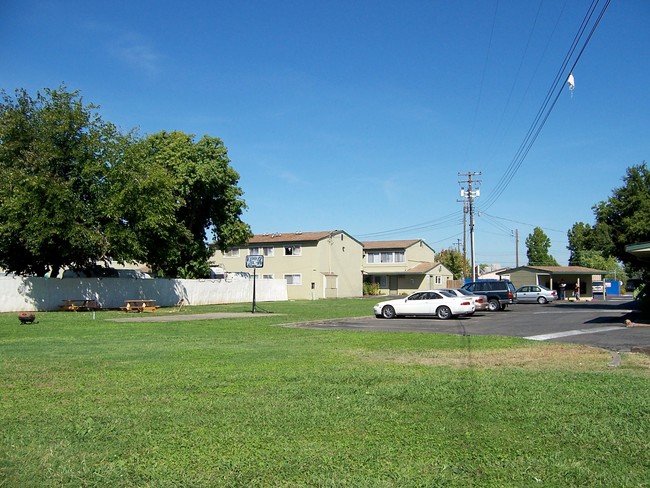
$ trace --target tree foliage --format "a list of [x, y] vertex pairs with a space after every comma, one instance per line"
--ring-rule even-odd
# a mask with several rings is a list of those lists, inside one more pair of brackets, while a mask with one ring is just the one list
[[613, 190], [612, 194], [607, 200], [599, 202], [594, 208], [597, 224], [606, 226], [612, 241], [611, 254], [623, 262], [627, 263], [634, 269], [648, 267], [625, 251], [625, 246], [633, 243], [650, 241], [650, 172], [645, 162], [628, 168], [623, 179], [624, 185]]
[[0, 110], [0, 267], [19, 274], [54, 275], [63, 267], [88, 268], [100, 261], [137, 262], [148, 263], [158, 274], [168, 276], [200, 277], [209, 274], [208, 262], [211, 252], [206, 239], [213, 236], [217, 247], [223, 248], [245, 242], [251, 230], [240, 218], [246, 207], [238, 183], [239, 175], [230, 167], [226, 149], [219, 139], [205, 136], [195, 143], [192, 136], [178, 132], [155, 134], [142, 139], [131, 133], [123, 134], [114, 125], [102, 120], [95, 105], [84, 105], [79, 92], [70, 92], [63, 86], [56, 89], [47, 89], [32, 99], [25, 90], [17, 90], [13, 98], [3, 92]]
[[558, 266], [557, 261], [549, 253], [549, 251], [551, 244], [550, 238], [545, 234], [541, 228], [535, 227], [532, 233], [527, 238], [525, 242], [527, 247], [527, 254], [529, 265], [536, 266]]
[[569, 264], [573, 266], [583, 266], [592, 267], [585, 262], [592, 260], [595, 253], [601, 256], [603, 262], [612, 256], [613, 246], [609, 227], [603, 223], [598, 223], [593, 227], [582, 222], [578, 222], [568, 231], [567, 235], [569, 243], [567, 247], [571, 252], [569, 260]]
[[165, 204], [169, 209], [170, 218], [168, 222], [145, 223], [152, 231], [141, 232], [141, 247], [146, 250], [148, 261], [154, 272], [168, 276], [209, 276], [208, 260], [213, 251], [207, 244], [208, 232], [214, 237], [215, 245], [222, 250], [246, 241], [251, 236], [250, 227], [239, 219], [246, 206], [242, 198], [243, 191], [237, 186], [239, 175], [229, 164], [226, 148], [219, 138], [204, 136], [195, 143], [192, 136], [181, 132], [161, 132], [150, 136], [139, 142], [137, 149], [142, 166], [158, 168], [159, 173], [153, 181], [154, 186], [161, 182], [167, 186]]
[[18, 90], [14, 100], [4, 93], [0, 109], [0, 250], [0, 267], [18, 273], [43, 275], [50, 270], [55, 275], [62, 266], [82, 267], [106, 258], [110, 253], [110, 244], [103, 232], [107, 217], [103, 212], [105, 199], [112, 193], [109, 175], [113, 162], [120, 157], [130, 138], [121, 134], [114, 125], [102, 121], [92, 105], [84, 106], [78, 92], [69, 93], [63, 87], [56, 90], [47, 90], [33, 99], [23, 90]]
[[462, 253], [454, 249], [446, 249], [437, 254], [436, 259], [438, 262], [442, 264], [453, 273], [453, 279], [456, 280], [461, 279], [464, 275], [464, 270], [468, 270], [470, 266], [466, 259], [464, 259]]

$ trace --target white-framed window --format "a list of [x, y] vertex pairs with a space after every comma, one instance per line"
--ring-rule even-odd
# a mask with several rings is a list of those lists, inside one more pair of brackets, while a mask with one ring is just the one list
[[435, 284], [442, 284], [442, 277], [438, 275], [436, 275], [435, 278]]
[[267, 257], [271, 257], [273, 256], [274, 248], [271, 246], [264, 246], [260, 247], [250, 247], [249, 250], [249, 255], [261, 255]]
[[301, 285], [302, 283], [302, 278], [301, 274], [285, 274], [283, 278], [287, 281], [287, 285]]
[[367, 255], [367, 260], [369, 264], [380, 264], [401, 263], [405, 261], [404, 251], [383, 251], [381, 252], [377, 251], [375, 252], [369, 252]]
[[224, 254], [225, 257], [228, 258], [238, 258], [240, 255], [240, 249], [238, 248], [231, 248], [233, 249], [228, 249]]
[[301, 254], [301, 246], [299, 245], [288, 245], [284, 247], [284, 255], [287, 256], [300, 256]]

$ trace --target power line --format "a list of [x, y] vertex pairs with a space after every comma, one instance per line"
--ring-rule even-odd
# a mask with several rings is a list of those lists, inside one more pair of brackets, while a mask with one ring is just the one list
[[[487, 216], [535, 227], [535, 225], [489, 215], [484, 211], [491, 207], [503, 193], [510, 183], [523, 163], [549, 117], [561, 93], [568, 75], [564, 75], [567, 66], [587, 28], [601, 0], [593, 0], [569, 49], [542, 104], [510, 164], [497, 184], [493, 193], [484, 200], [484, 204], [479, 207], [479, 216]], [[461, 215], [457, 212], [430, 221], [403, 227], [359, 235], [361, 239], [383, 238], [401, 233], [431, 230], [458, 223], [463, 220]], [[586, 48], [609, 5], [611, 0], [606, 1], [568, 72], [573, 71]], [[545, 230], [564, 233], [565, 231], [540, 227]]]
[[430, 230], [460, 223], [462, 216], [460, 212], [455, 212], [430, 221], [429, 221], [409, 226], [370, 233], [358, 235], [357, 238], [364, 239], [378, 238], [408, 232]]
[[554, 80], [540, 108], [510, 164], [497, 184], [494, 191], [485, 199], [482, 209], [488, 209], [495, 203], [509, 185], [523, 163], [549, 117], [563, 89], [568, 74], [572, 73], [593, 35], [604, 14], [608, 7], [611, 0], [606, 1], [576, 57], [567, 74], [566, 68], [575, 52], [579, 42], [586, 30], [600, 0], [593, 0], [589, 9], [560, 68], [559, 68]]
[[482, 211], [478, 216], [488, 216], [494, 219], [497, 219], [515, 223], [532, 227], [538, 227], [546, 231], [558, 232], [563, 233], [568, 232], [566, 231], [543, 227], [538, 225], [524, 222], [510, 219], [502, 217], [491, 215], [486, 212]]

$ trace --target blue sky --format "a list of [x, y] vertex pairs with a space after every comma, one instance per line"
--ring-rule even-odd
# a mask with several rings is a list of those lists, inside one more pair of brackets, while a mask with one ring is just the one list
[[[620, 186], [627, 167], [646, 161], [650, 155], [649, 37], [650, 2], [643, 0], [612, 1], [574, 69], [575, 89], [571, 93], [564, 82], [578, 54], [605, 1], [600, 1], [573, 55], [568, 55], [592, 2], [586, 0], [332, 1], [69, 1], [1, 0], [0, 11], [0, 87], [11, 94], [16, 87], [35, 91], [65, 84], [69, 90], [80, 90], [85, 102], [99, 105], [102, 118], [128, 130], [138, 127], [142, 136], [164, 130], [219, 137], [225, 142], [249, 207], [243, 217], [256, 233], [342, 229], [360, 240], [424, 238], [435, 251], [457, 245], [464, 232], [459, 173], [480, 172], [475, 232], [476, 262], [515, 266], [515, 229], [519, 234], [519, 264], [526, 264], [525, 238], [539, 225], [551, 239], [551, 254], [563, 265], [568, 261], [566, 233], [575, 222], [594, 223], [592, 207]], [[539, 113], [549, 115], [524, 159], [518, 153]], [[545, 98], [560, 93], [551, 112], [543, 110]], [[553, 92], [558, 75], [563, 90]]]

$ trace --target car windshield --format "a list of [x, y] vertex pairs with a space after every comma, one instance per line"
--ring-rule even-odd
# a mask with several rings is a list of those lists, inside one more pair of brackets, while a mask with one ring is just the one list
[[448, 297], [455, 297], [456, 295], [451, 292], [447, 290], [438, 290], [440, 294], [441, 294]]

